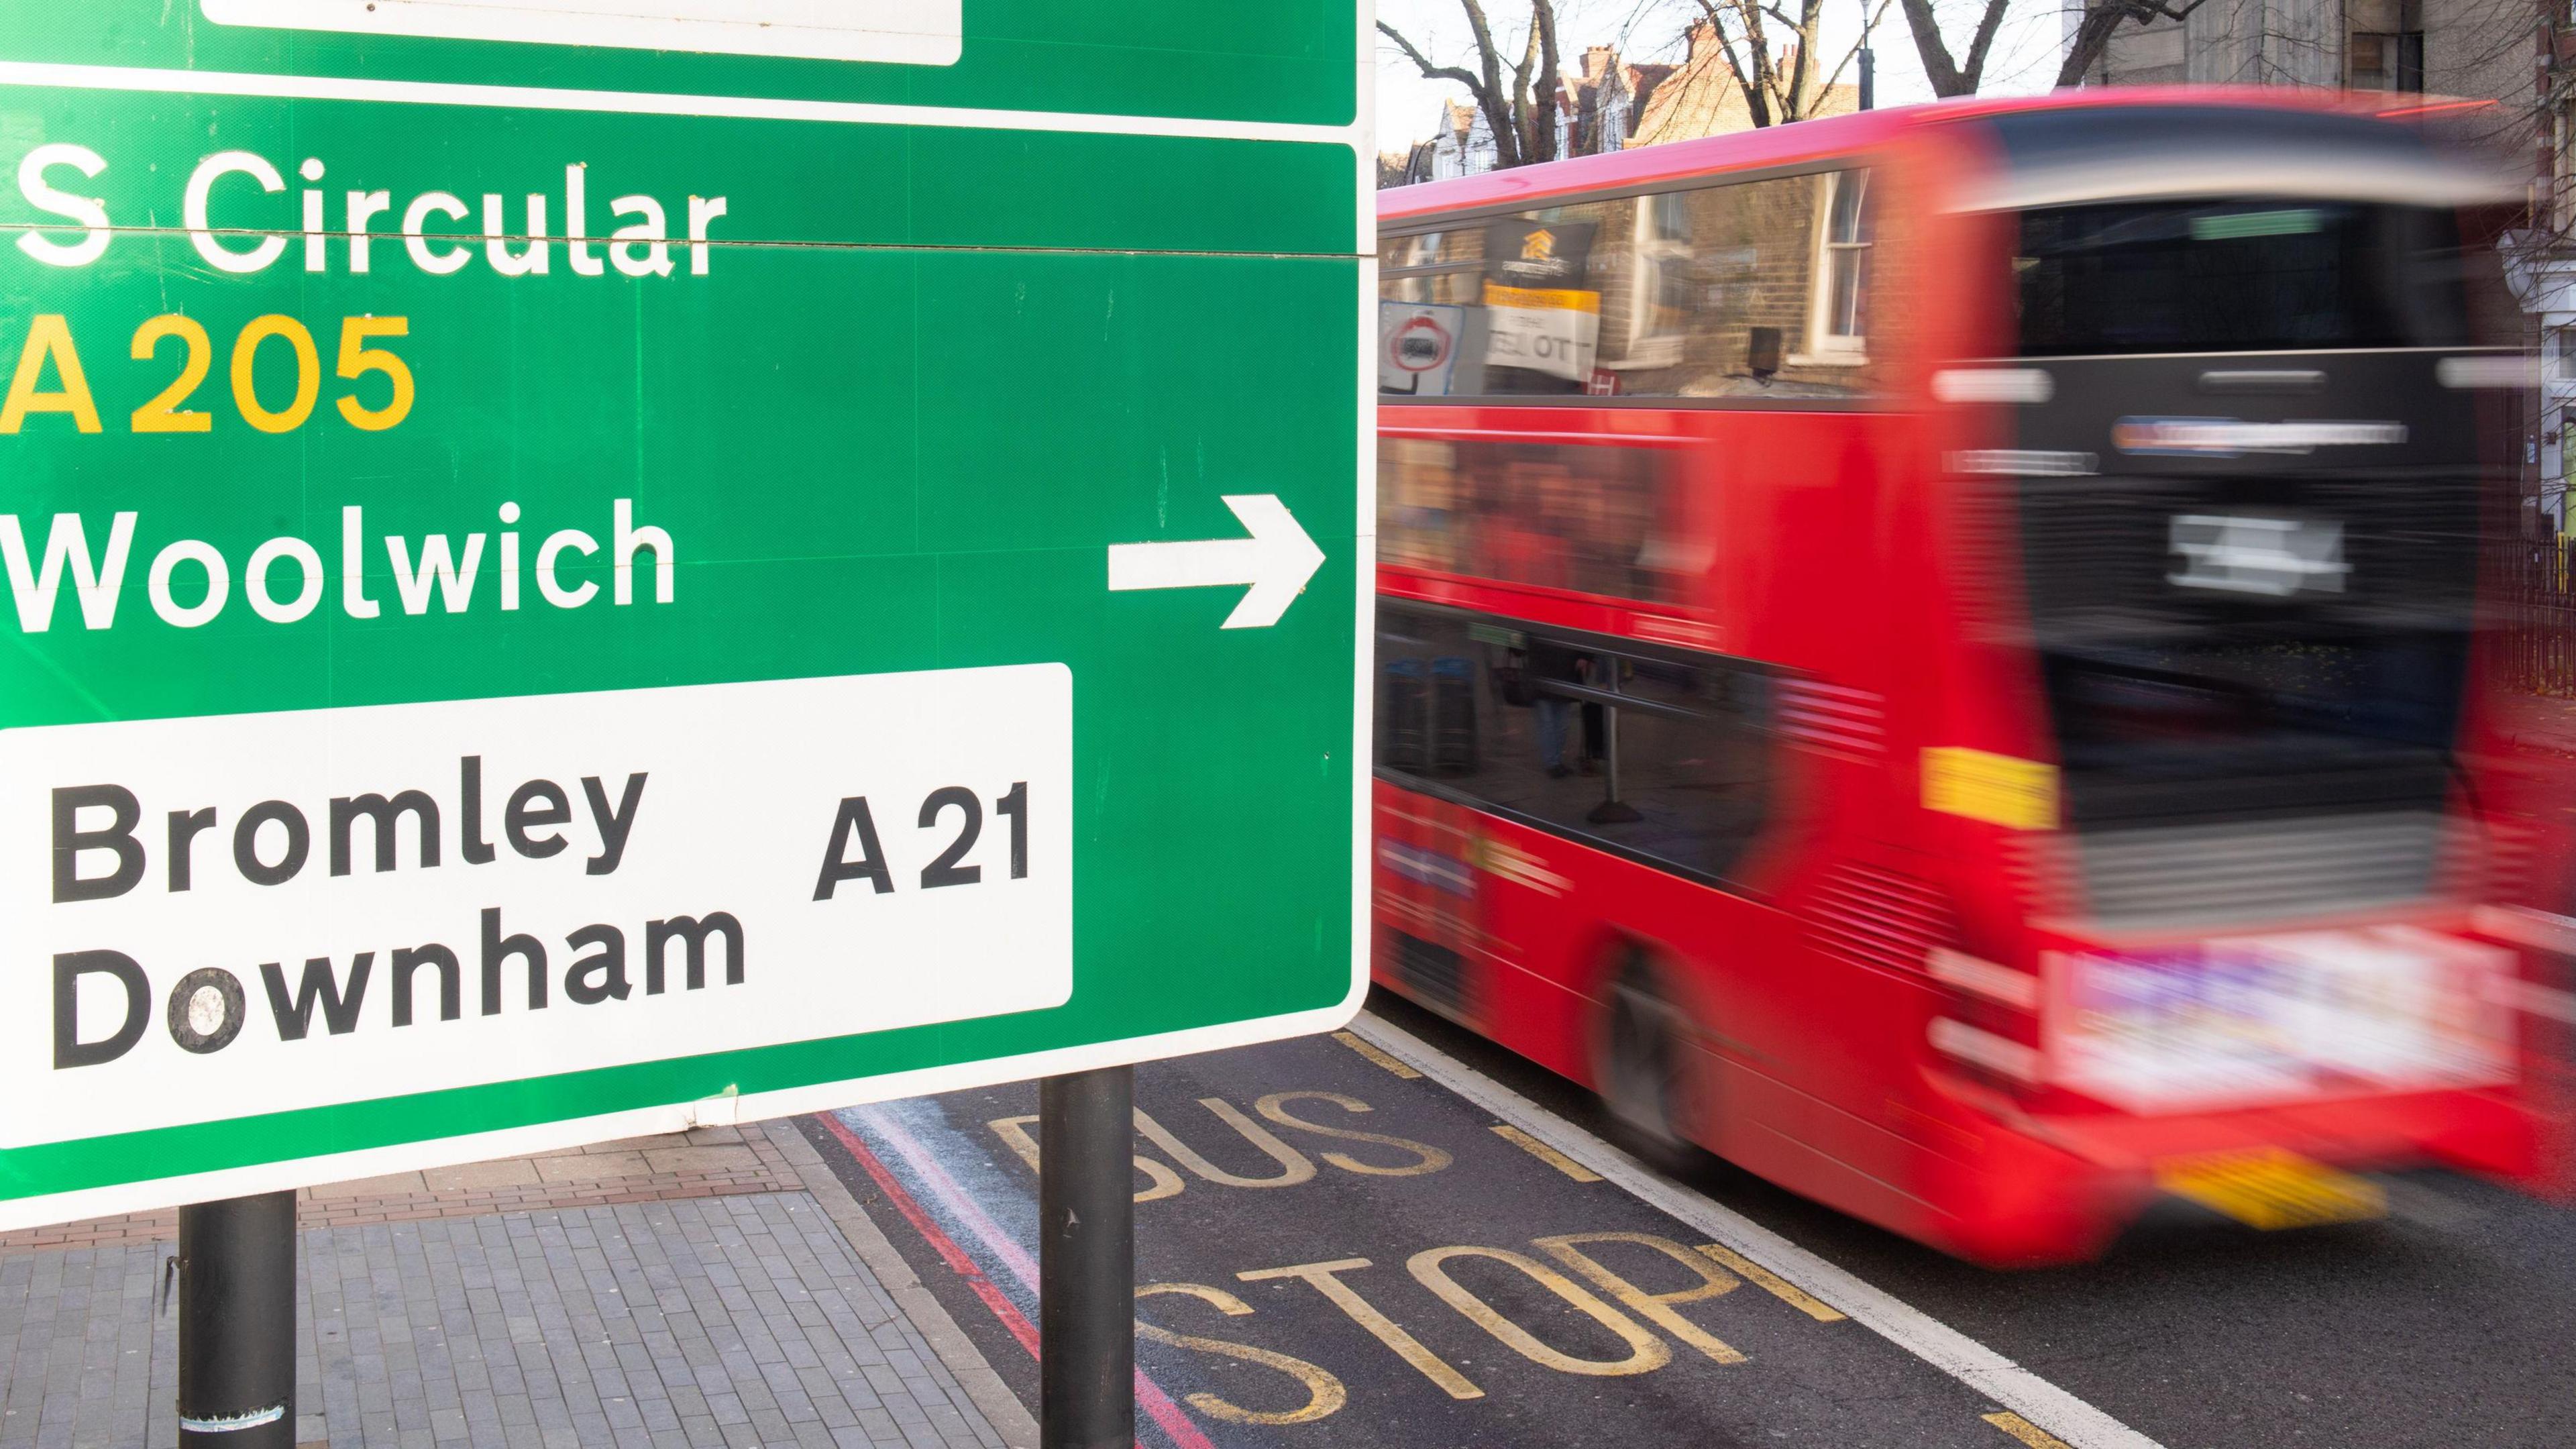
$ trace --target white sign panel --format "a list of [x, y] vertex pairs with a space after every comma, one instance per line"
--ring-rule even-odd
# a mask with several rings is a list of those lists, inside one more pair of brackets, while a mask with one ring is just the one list
[[[1489, 334], [1487, 359], [1490, 365], [1523, 368], [1574, 381], [1587, 381], [1593, 368], [1599, 325], [1597, 293], [1488, 288], [1485, 311]], [[1514, 305], [1504, 297], [1540, 305]]]
[[2437, 1090], [2504, 1083], [2512, 1077], [2512, 1023], [2495, 986], [2513, 977], [2513, 956], [2504, 950], [2400, 925], [2211, 940], [2133, 955], [2068, 954], [2052, 965], [2058, 999], [2051, 1034], [2057, 1079], [2081, 1092], [2138, 1112], [2217, 1109], [2346, 1092]]
[[51, 1141], [1057, 1006], [1071, 996], [1072, 677], [1051, 664], [17, 729], [0, 733], [0, 1026], [0, 1147]]
[[1448, 396], [1468, 315], [1464, 306], [1380, 301], [1379, 310], [1378, 388], [1381, 395], [1414, 396]]
[[937, 65], [954, 64], [962, 51], [962, 0], [200, 0], [205, 18], [218, 24], [422, 37]]

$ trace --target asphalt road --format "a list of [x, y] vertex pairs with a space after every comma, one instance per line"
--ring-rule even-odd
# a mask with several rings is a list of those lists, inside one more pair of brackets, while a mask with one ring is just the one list
[[[1616, 1181], [1624, 1169], [1575, 1145], [1597, 1121], [1583, 1093], [1381, 993], [1371, 1017], [1431, 1049], [1423, 1076], [1362, 1041], [1321, 1037], [1140, 1067], [1138, 1254], [1142, 1441], [1152, 1445], [1400, 1446], [1583, 1445], [2093, 1446], [2569, 1449], [2576, 1444], [2576, 1214], [2445, 1175], [2397, 1183], [2395, 1217], [2379, 1224], [2270, 1235], [2181, 1212], [2140, 1227], [2099, 1264], [2002, 1275], [1946, 1259], [1713, 1163], [1678, 1184]], [[805, 1126], [891, 1239], [1034, 1411], [1035, 1087], [1024, 1084], [854, 1110]], [[1443, 1082], [1442, 1056], [1528, 1101], [1471, 1100]], [[1539, 1140], [1611, 1169], [1608, 1181]]]

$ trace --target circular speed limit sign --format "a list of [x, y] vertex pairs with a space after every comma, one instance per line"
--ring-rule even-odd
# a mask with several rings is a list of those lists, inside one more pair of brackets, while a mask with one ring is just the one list
[[1387, 348], [1389, 360], [1397, 367], [1408, 372], [1423, 373], [1437, 370], [1449, 360], [1454, 344], [1452, 334], [1433, 317], [1417, 315], [1401, 323], [1388, 338]]

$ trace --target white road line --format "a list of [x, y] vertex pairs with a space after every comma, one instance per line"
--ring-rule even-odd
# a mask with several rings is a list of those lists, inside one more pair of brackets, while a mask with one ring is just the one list
[[295, 99], [381, 101], [419, 104], [684, 116], [1323, 143], [1359, 146], [1360, 126], [1044, 112], [965, 107], [594, 90], [508, 85], [7, 61], [0, 63], [0, 85]]
[[1519, 1094], [1372, 1014], [1362, 1012], [1350, 1028], [1366, 1040], [1472, 1103], [1548, 1144], [1634, 1196], [1760, 1264], [1970, 1388], [2057, 1436], [2074, 1449], [2163, 1449], [2160, 1444], [2002, 1355], [1705, 1196], [1669, 1181], [1603, 1139], [1552, 1114]]

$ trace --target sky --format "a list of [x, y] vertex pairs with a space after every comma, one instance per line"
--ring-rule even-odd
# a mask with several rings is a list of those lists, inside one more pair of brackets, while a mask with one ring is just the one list
[[[1578, 66], [1585, 46], [1610, 43], [1630, 62], [1679, 61], [1687, 24], [1702, 12], [1695, 0], [1558, 0], [1560, 56], [1569, 69]], [[2045, 91], [2055, 79], [2060, 29], [2058, 0], [2012, 0], [1981, 90], [1991, 94]], [[1376, 92], [1378, 148], [1396, 150], [1431, 135], [1442, 99], [1466, 97], [1456, 84], [1426, 80], [1392, 43], [1379, 36]], [[1459, 0], [1378, 0], [1378, 17], [1395, 26], [1438, 64], [1466, 63], [1471, 55], [1470, 32]], [[1874, 30], [1878, 105], [1893, 106], [1933, 99], [1900, 8], [1890, 2]], [[1841, 59], [1859, 36], [1864, 0], [1827, 0], [1821, 49], [1829, 65]], [[1526, 33], [1527, 0], [1484, 0], [1506, 54], [1517, 55]], [[1935, 0], [1955, 53], [1963, 51], [1981, 0]], [[1843, 80], [1857, 80], [1855, 67], [1844, 70]]]

